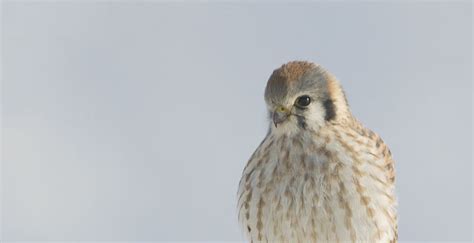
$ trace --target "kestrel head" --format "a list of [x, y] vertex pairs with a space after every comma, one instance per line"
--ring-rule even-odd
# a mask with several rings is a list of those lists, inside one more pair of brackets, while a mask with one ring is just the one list
[[341, 120], [347, 118], [350, 114], [346, 98], [342, 89], [336, 78], [320, 66], [313, 63], [302, 61], [295, 61], [285, 64], [273, 72], [268, 81], [265, 91], [265, 99], [270, 114], [273, 121], [272, 129], [292, 130], [309, 129], [316, 130], [326, 125], [328, 122]]

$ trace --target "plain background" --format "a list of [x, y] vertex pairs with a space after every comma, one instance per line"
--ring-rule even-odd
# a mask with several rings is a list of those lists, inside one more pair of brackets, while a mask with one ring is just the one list
[[330, 3], [320, 2], [291, 4], [283, 3], [236, 3], [84, 2], [8, 2], [2, 5], [2, 175], [2, 239], [6, 241], [21, 240], [150, 240], [179, 241], [242, 240], [236, 216], [236, 190], [245, 162], [266, 133], [267, 124], [263, 93], [266, 82], [273, 69], [290, 60], [308, 60], [320, 63], [339, 78], [345, 89], [354, 114], [368, 127], [379, 133], [390, 147], [396, 160], [400, 239], [416, 241], [470, 241], [472, 229], [472, 115], [472, 57], [472, 7], [470, 2], [388, 2]]

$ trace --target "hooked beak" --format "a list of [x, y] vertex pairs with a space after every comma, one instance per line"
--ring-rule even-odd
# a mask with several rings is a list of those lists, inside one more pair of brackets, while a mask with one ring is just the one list
[[286, 108], [282, 106], [278, 106], [273, 113], [273, 117], [272, 115], [274, 126], [277, 127], [277, 125], [285, 121], [289, 117], [290, 113], [290, 111]]

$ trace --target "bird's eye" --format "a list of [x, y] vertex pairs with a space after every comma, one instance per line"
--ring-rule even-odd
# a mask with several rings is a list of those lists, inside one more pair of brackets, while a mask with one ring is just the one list
[[308, 106], [311, 102], [311, 98], [309, 96], [305, 95], [298, 97], [296, 100], [295, 104], [299, 107], [304, 107]]

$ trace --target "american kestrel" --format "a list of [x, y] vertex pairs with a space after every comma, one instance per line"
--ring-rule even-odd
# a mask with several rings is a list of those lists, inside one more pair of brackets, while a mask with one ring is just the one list
[[275, 70], [269, 79], [265, 91], [265, 100], [271, 119], [269, 131], [246, 165], [239, 186], [237, 203], [239, 220], [249, 240], [255, 242], [397, 242], [397, 224], [396, 199], [394, 191], [395, 172], [391, 152], [378, 135], [363, 126], [351, 113], [343, 89], [334, 76], [320, 66], [309, 62], [295, 61], [286, 64]]

